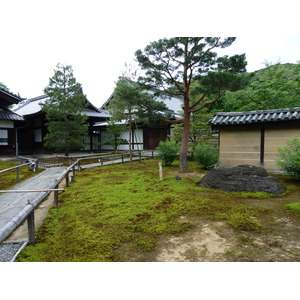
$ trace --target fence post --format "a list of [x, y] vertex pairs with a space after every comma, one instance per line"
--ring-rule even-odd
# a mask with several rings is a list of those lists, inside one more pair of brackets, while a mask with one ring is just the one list
[[163, 179], [163, 172], [162, 167], [162, 163], [160, 160], [159, 165], [159, 175], [161, 182]]
[[37, 172], [39, 165], [39, 163], [38, 158], [35, 163], [36, 165], [36, 170]]
[[69, 172], [67, 172], [65, 177], [66, 181], [66, 186], [69, 187]]
[[75, 177], [75, 164], [72, 168], [73, 174], [74, 179]]
[[[54, 205], [58, 206], [58, 191], [54, 191]], [[58, 183], [55, 187], [55, 189], [58, 189]]]
[[20, 169], [19, 166], [16, 170], [16, 179], [18, 182], [20, 174]]
[[35, 229], [34, 214], [34, 210], [28, 215], [27, 219], [28, 233], [28, 243], [30, 244], [34, 244], [36, 242], [35, 233]]

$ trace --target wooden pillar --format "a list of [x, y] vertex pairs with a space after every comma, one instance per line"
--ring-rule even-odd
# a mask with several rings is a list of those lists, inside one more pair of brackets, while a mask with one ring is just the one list
[[34, 214], [34, 210], [28, 215], [27, 219], [28, 233], [28, 243], [30, 244], [34, 244], [36, 242], [35, 233], [35, 229]]
[[66, 186], [69, 187], [69, 172], [67, 172], [65, 177], [66, 181]]
[[260, 167], [264, 167], [264, 160], [265, 144], [265, 128], [261, 128], [261, 133], [260, 150]]
[[162, 166], [162, 162], [159, 162], [159, 175], [161, 182], [163, 179], [163, 173]]
[[[58, 206], [58, 191], [54, 191], [54, 205]], [[55, 189], [58, 189], [58, 185], [57, 186], [56, 184]]]

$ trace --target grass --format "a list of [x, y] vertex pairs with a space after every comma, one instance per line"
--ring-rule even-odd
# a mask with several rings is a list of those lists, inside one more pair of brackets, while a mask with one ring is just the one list
[[[164, 181], [160, 181], [158, 177], [158, 164], [156, 160], [104, 167], [81, 171], [76, 177], [75, 182], [60, 195], [60, 205], [51, 210], [44, 224], [37, 232], [38, 243], [23, 250], [18, 259], [20, 261], [123, 261], [124, 259], [118, 250], [125, 245], [129, 245], [132, 252], [146, 252], [154, 249], [158, 238], [163, 234], [180, 234], [195, 226], [189, 222], [178, 222], [178, 218], [183, 215], [190, 216], [200, 216], [208, 220], [222, 220], [237, 231], [258, 233], [265, 228], [258, 220], [260, 216], [267, 214], [269, 209], [261, 207], [255, 207], [235, 203], [239, 199], [250, 197], [249, 193], [234, 193], [206, 189], [196, 186], [200, 176], [191, 177], [182, 176], [181, 180], [175, 180], [175, 175], [178, 169], [178, 162], [168, 167], [164, 167]], [[196, 164], [190, 163], [190, 171], [195, 172], [198, 168]], [[259, 197], [275, 197], [268, 194], [259, 192]], [[250, 193], [255, 198], [256, 193]]]
[[300, 202], [295, 202], [297, 203], [291, 203], [286, 206], [293, 211], [294, 211], [298, 213], [300, 213]]
[[[17, 182], [16, 177], [16, 169], [3, 173], [0, 176], [0, 190], [4, 190], [9, 189], [18, 183], [31, 177], [37, 174], [42, 171], [39, 169], [36, 173], [32, 172], [28, 166], [23, 166], [25, 167], [21, 167], [20, 172], [19, 179]], [[4, 162], [0, 162], [0, 170], [8, 169], [9, 168], [19, 165], [18, 163], [6, 161]]]

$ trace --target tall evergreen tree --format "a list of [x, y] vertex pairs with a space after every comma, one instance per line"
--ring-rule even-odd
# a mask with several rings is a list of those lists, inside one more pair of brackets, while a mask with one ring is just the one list
[[[182, 96], [184, 114], [183, 119], [174, 121], [174, 123], [183, 123], [183, 130], [180, 153], [180, 168], [181, 172], [188, 172], [187, 157], [191, 118], [192, 114], [204, 108], [220, 99], [225, 93], [226, 90], [235, 90], [241, 87], [241, 79], [235, 75], [246, 71], [245, 66], [246, 66], [245, 55], [235, 55], [231, 57], [226, 56], [218, 58], [217, 53], [213, 51], [219, 48], [225, 48], [231, 45], [236, 39], [232, 37], [227, 38], [213, 37], [176, 37], [168, 39], [166, 38], [151, 43], [142, 51], [140, 50], [136, 51], [135, 56], [142, 69], [146, 71], [145, 75], [140, 78], [140, 82], [146, 85], [154, 86], [171, 95]], [[192, 103], [190, 100], [190, 86], [197, 81], [199, 82], [199, 92], [198, 99]]]
[[141, 88], [141, 86], [134, 82], [129, 78], [125, 76], [120, 76], [115, 88], [114, 93], [114, 97], [110, 102], [109, 111], [111, 114], [111, 121], [118, 121], [125, 120], [128, 125], [129, 135], [129, 144], [130, 160], [132, 160], [132, 133], [134, 122], [139, 122], [146, 123], [154, 119], [163, 118], [162, 111], [166, 111], [167, 109], [166, 105], [162, 102], [155, 100], [153, 96], [147, 92], [144, 92]]
[[45, 104], [42, 105], [42, 109], [46, 114], [48, 132], [45, 137], [45, 146], [56, 151], [64, 151], [67, 156], [71, 150], [80, 150], [84, 145], [84, 141], [87, 136], [88, 127], [86, 123], [87, 119], [83, 112], [87, 105], [86, 98], [82, 91], [81, 84], [77, 82], [73, 74], [72, 66], [68, 65], [66, 66], [58, 64], [54, 71], [54, 75], [49, 80], [49, 85], [43, 90], [49, 97]]

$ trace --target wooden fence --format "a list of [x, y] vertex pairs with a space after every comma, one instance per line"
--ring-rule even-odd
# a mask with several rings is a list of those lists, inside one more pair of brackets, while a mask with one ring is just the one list
[[[32, 244], [36, 242], [35, 231], [34, 212], [36, 208], [50, 193], [50, 192], [54, 192], [54, 205], [58, 206], [58, 197], [59, 191], [64, 190], [59, 188], [59, 184], [64, 180], [67, 187], [69, 186], [70, 181], [73, 181], [76, 175], [76, 171], [81, 171], [81, 162], [93, 158], [97, 158], [101, 165], [103, 165], [104, 161], [109, 159], [115, 159], [120, 158], [122, 163], [125, 161], [125, 157], [129, 154], [117, 154], [101, 156], [95, 156], [83, 157], [78, 159], [67, 168], [55, 181], [50, 187], [44, 190], [40, 190], [22, 191], [25, 192], [42, 192], [33, 203], [29, 203], [12, 219], [3, 227], [0, 230], [0, 243], [2, 243], [23, 221], [27, 220], [28, 230], [28, 243]], [[139, 151], [138, 156], [140, 160], [154, 157], [154, 153], [148, 156], [142, 156]], [[13, 190], [9, 191], [0, 191], [3, 192], [14, 192], [18, 193], [18, 190]], [[72, 173], [71, 177], [68, 173]]]

